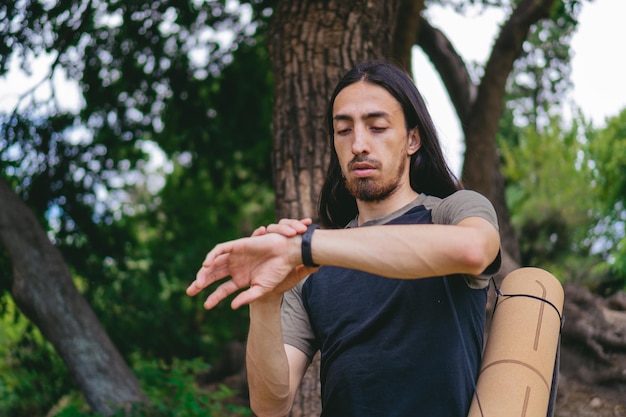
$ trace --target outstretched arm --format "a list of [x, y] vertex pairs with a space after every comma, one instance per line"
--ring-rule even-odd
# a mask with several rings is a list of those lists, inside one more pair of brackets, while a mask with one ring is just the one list
[[312, 237], [312, 257], [314, 262], [321, 265], [330, 265], [360, 270], [392, 278], [412, 279], [453, 274], [464, 274], [479, 275], [493, 262], [498, 253], [500, 244], [499, 233], [493, 225], [481, 217], [467, 217], [455, 225], [426, 224], [416, 225], [387, 225], [334, 230], [316, 230]]

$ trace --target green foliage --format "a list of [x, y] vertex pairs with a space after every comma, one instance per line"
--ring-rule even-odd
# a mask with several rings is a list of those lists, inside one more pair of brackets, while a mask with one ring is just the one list
[[594, 131], [590, 138], [590, 152], [595, 162], [593, 166], [593, 182], [597, 184], [601, 191], [599, 198], [603, 208], [603, 216], [599, 225], [595, 230], [596, 238], [601, 243], [599, 245], [610, 265], [611, 279], [620, 281], [626, 285], [626, 178], [626, 108], [617, 116], [607, 119], [605, 128]]
[[590, 139], [590, 151], [593, 158], [599, 163], [594, 166], [595, 175], [594, 179], [603, 191], [601, 196], [603, 200], [610, 208], [617, 203], [624, 203], [626, 199], [626, 178], [624, 174], [626, 171], [626, 108], [619, 115], [607, 119], [605, 127], [594, 132]]
[[[52, 5], [34, 0], [0, 5], [0, 52], [0, 76], [5, 73], [12, 58], [28, 69], [33, 54], [51, 52], [56, 58], [52, 71], [63, 71], [80, 85], [83, 103], [79, 114], [68, 113], [53, 98], [40, 101], [29, 91], [21, 98], [14, 112], [0, 115], [0, 170], [41, 221], [68, 263], [77, 285], [128, 362], [152, 359], [172, 363], [178, 358], [202, 357], [207, 363], [217, 358], [224, 342], [246, 337], [247, 309], [233, 311], [225, 305], [208, 314], [202, 307], [202, 298], [190, 299], [184, 292], [207, 252], [218, 242], [249, 234], [256, 226], [274, 221], [270, 163], [272, 86], [268, 56], [261, 33], [269, 2], [254, 2], [252, 11], [264, 17], [248, 22], [223, 1], [192, 3], [186, 1], [140, 2], [82, 2], [63, 0]], [[45, 398], [20, 395], [21, 406], [45, 409], [64, 391], [56, 381], [66, 381], [66, 370], [55, 355], [57, 366], [33, 367], [38, 373], [21, 374], [20, 387], [40, 381], [51, 383]], [[28, 332], [18, 332], [6, 349], [31, 341], [36, 355], [52, 358], [54, 351], [41, 340], [32, 341]], [[156, 173], [149, 170], [149, 145], [165, 151], [165, 159]], [[10, 260], [0, 252], [2, 289], [11, 288]], [[224, 45], [212, 34], [226, 28], [234, 34], [234, 43]], [[16, 392], [16, 378], [6, 385]]]
[[[166, 145], [168, 136], [183, 138], [187, 148], [167, 150], [174, 154], [171, 171], [158, 195], [144, 194], [154, 205], [154, 209], [121, 219], [109, 226], [101, 225], [90, 234], [88, 247], [62, 246], [77, 273], [81, 276], [86, 295], [118, 347], [126, 354], [140, 350], [147, 357], [171, 358], [176, 356], [186, 358], [201, 356], [214, 360], [224, 343], [234, 339], [243, 340], [247, 331], [247, 310], [232, 311], [226, 303], [210, 313], [203, 310], [201, 296], [192, 300], [183, 292], [195, 275], [207, 252], [217, 243], [250, 234], [256, 226], [274, 221], [270, 157], [271, 82], [266, 50], [261, 42], [240, 46], [231, 65], [209, 85], [197, 85], [187, 90], [186, 101], [173, 100], [164, 111], [165, 128], [158, 138]], [[213, 107], [215, 114], [206, 110]], [[108, 242], [103, 248], [95, 247]]]
[[[202, 356], [210, 360], [216, 358], [225, 342], [235, 339], [244, 340], [247, 329], [247, 310], [233, 311], [225, 304], [209, 314], [202, 309], [202, 298], [190, 299], [184, 292], [208, 251], [218, 242], [249, 235], [256, 226], [274, 221], [270, 158], [271, 83], [267, 54], [261, 42], [241, 45], [235, 54], [237, 58], [221, 75], [203, 83], [191, 81], [186, 96], [188, 101], [173, 101], [164, 109], [163, 116], [168, 126], [157, 137], [174, 156], [169, 173], [162, 173], [165, 184], [157, 195], [147, 189], [147, 182], [127, 190], [132, 200], [123, 206], [123, 215], [117, 219], [114, 211], [107, 222], [92, 218], [94, 208], [86, 204], [72, 206], [72, 218], [64, 211], [60, 217], [68, 222], [81, 218], [78, 228], [61, 227], [55, 232], [56, 242], [75, 275], [75, 281], [94, 309], [116, 345], [128, 359], [133, 352], [141, 352], [146, 357], [170, 359]], [[173, 146], [169, 136], [176, 136], [188, 149]], [[211, 107], [219, 117], [206, 109]]]
[[5, 315], [0, 316], [0, 415], [8, 417], [37, 416], [43, 416], [63, 393], [74, 387], [64, 364], [50, 343], [45, 340], [39, 331], [22, 316], [17, 313], [16, 308], [12, 301], [5, 294], [2, 298], [6, 304]]
[[[28, 73], [36, 56], [50, 53], [54, 58], [49, 78], [41, 81], [52, 89], [52, 97], [42, 97], [31, 90], [20, 97], [14, 112], [0, 115], [0, 157], [3, 162], [1, 171], [16, 183], [16, 189], [42, 220], [50, 209], [58, 211], [58, 228], [73, 233], [89, 226], [89, 221], [110, 222], [120, 214], [117, 205], [125, 202], [137, 172], [141, 173], [147, 158], [143, 150], [145, 141], [155, 140], [170, 153], [190, 148], [188, 135], [161, 134], [165, 128], [174, 133], [178, 127], [166, 124], [176, 110], [184, 116], [204, 112], [204, 117], [182, 120], [190, 132], [193, 126], [208, 126], [206, 113], [215, 106], [206, 98], [220, 86], [214, 79], [232, 59], [238, 45], [251, 41], [259, 21], [253, 23], [242, 18], [242, 9], [222, 1], [191, 2], [179, 0], [148, 3], [140, 1], [119, 2], [62, 0], [53, 4], [45, 1], [27, 0], [18, 2], [3, 2], [0, 6], [0, 76], [4, 76], [13, 60]], [[69, 112], [60, 105], [64, 93], [52, 81], [52, 75], [63, 73], [80, 84], [82, 105], [79, 115]], [[232, 34], [234, 43], [222, 43], [216, 33], [226, 30]], [[264, 13], [260, 4], [251, 10]], [[191, 137], [191, 141], [201, 140], [199, 135]]]
[[513, 145], [503, 139], [500, 144], [504, 162], [504, 172], [508, 182], [506, 192], [513, 226], [517, 230], [523, 265], [541, 266], [551, 271], [565, 280], [576, 281], [587, 280], [594, 267], [601, 259], [592, 256], [588, 234], [598, 221], [599, 207], [597, 197], [600, 189], [590, 180], [592, 175], [590, 158], [584, 134], [584, 124], [579, 120], [566, 130], [559, 119], [552, 119], [551, 125], [539, 132], [530, 127], [520, 131], [517, 144]]
[[507, 107], [512, 110], [515, 117], [515, 121], [518, 126], [545, 126], [550, 123], [550, 118], [558, 116], [562, 108], [560, 104], [562, 99], [571, 87], [570, 77], [571, 69], [571, 52], [570, 43], [578, 24], [577, 17], [580, 10], [580, 1], [557, 1], [554, 6], [551, 19], [542, 20], [530, 28], [528, 36], [524, 43], [521, 56], [515, 61], [512, 75], [508, 78], [507, 93]]
[[520, 58], [516, 60], [512, 74], [508, 79], [506, 109], [500, 121], [498, 141], [502, 156], [502, 169], [507, 181], [506, 194], [513, 226], [517, 234], [523, 265], [537, 265], [548, 269], [564, 280], [576, 282], [593, 282], [605, 277], [607, 269], [601, 254], [594, 250], [595, 241], [592, 232], [601, 218], [602, 204], [598, 199], [602, 191], [597, 181], [593, 181], [593, 166], [595, 162], [589, 148], [591, 129], [581, 117], [576, 117], [568, 128], [561, 118], [563, 97], [570, 86], [570, 40], [578, 24], [577, 19], [582, 1], [555, 1], [550, 19], [542, 21], [531, 27]]
[[[3, 173], [51, 233], [74, 274], [76, 282], [125, 356], [140, 350], [150, 357], [215, 355], [223, 341], [244, 337], [245, 310], [216, 312], [208, 322], [199, 299], [191, 300], [183, 293], [208, 250], [217, 242], [249, 234], [258, 224], [273, 221], [270, 154], [271, 83], [269, 61], [262, 36], [254, 33], [269, 15], [266, 2], [252, 2], [253, 20], [242, 19], [241, 8], [222, 1], [191, 3], [186, 1], [138, 2], [82, 2], [63, 0], [53, 5], [35, 0], [0, 5], [0, 14], [6, 21], [0, 28], [0, 76], [6, 72], [11, 58], [28, 68], [34, 54], [48, 52], [56, 55], [52, 71], [62, 71], [80, 83], [83, 105], [78, 115], [68, 113], [55, 101], [26, 92], [13, 113], [0, 115], [0, 153]], [[148, 171], [147, 143], [154, 144], [166, 152], [164, 166], [155, 176]], [[224, 44], [215, 34], [228, 29], [235, 41]], [[3, 275], [0, 283], [8, 290], [11, 277]], [[158, 187], [150, 182], [155, 179], [166, 184], [157, 196]]]
[[[10, 298], [7, 302], [7, 313], [0, 318], [0, 415], [8, 417], [32, 416], [95, 417], [100, 415], [89, 411], [89, 407], [70, 379], [65, 366], [52, 347], [24, 316], [18, 314]], [[195, 376], [209, 369], [207, 362], [201, 359], [187, 360], [174, 359], [168, 362], [156, 359], [144, 359], [137, 355], [133, 359], [135, 372], [150, 402], [150, 406], [138, 406], [129, 415], [120, 410], [115, 416], [124, 417], [180, 417], [213, 416], [219, 417], [252, 415], [247, 407], [233, 404], [242, 403], [237, 398], [237, 393], [225, 386], [210, 390], [197, 384]]]
[[[159, 361], [141, 361], [136, 368], [136, 373], [143, 387], [144, 393], [149, 397], [150, 405], [136, 405], [131, 411], [119, 410], [113, 417], [221, 417], [250, 416], [252, 412], [247, 407], [233, 404], [233, 398], [238, 394], [222, 384], [217, 390], [210, 390], [199, 387], [194, 376], [208, 367], [198, 360], [184, 361], [177, 360], [169, 365]], [[55, 409], [51, 415], [58, 417], [98, 417], [102, 415], [89, 412], [83, 398], [79, 395], [72, 394], [66, 397]]]
[[625, 234], [626, 214], [626, 110], [608, 120], [605, 128], [594, 129], [579, 116], [568, 129], [558, 118], [552, 118], [549, 126], [538, 131], [531, 127], [520, 129], [513, 126], [511, 117], [502, 119], [504, 128], [501, 133], [510, 132], [507, 140], [501, 139], [500, 143], [508, 185], [506, 191], [512, 222], [518, 234], [523, 264], [544, 267], [566, 281], [586, 284], [602, 294], [608, 294], [626, 285], [626, 243]]

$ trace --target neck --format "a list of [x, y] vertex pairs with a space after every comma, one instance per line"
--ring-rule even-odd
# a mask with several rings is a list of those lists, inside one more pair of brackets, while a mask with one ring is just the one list
[[409, 189], [398, 190], [390, 195], [384, 200], [372, 202], [358, 200], [356, 201], [358, 210], [358, 224], [360, 225], [366, 222], [388, 215], [412, 202], [419, 195], [411, 187], [405, 187]]

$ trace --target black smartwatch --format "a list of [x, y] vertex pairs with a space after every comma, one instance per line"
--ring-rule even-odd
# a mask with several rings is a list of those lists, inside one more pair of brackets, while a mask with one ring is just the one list
[[311, 241], [312, 237], [314, 231], [319, 228], [317, 224], [312, 224], [308, 226], [308, 227], [306, 232], [302, 235], [301, 252], [303, 264], [308, 267], [318, 267], [319, 265], [314, 263], [312, 257]]

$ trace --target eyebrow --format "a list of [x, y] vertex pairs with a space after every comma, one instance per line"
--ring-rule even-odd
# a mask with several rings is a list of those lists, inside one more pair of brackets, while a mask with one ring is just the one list
[[[382, 111], [375, 111], [368, 113], [364, 114], [361, 118], [363, 120], [379, 118], [386, 118], [390, 117], [389, 113]], [[333, 120], [337, 121], [342, 120], [349, 120], [347, 121], [353, 120], [353, 117], [349, 115], [345, 114], [338, 114], [333, 117]]]

